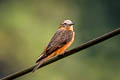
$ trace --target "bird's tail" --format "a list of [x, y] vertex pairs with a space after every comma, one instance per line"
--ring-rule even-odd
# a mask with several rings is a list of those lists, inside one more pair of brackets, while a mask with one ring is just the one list
[[42, 60], [41, 60], [38, 62], [36, 64], [32, 71], [33, 72], [34, 72], [42, 65], [40, 64], [44, 64], [42, 63], [46, 60], [44, 59]]

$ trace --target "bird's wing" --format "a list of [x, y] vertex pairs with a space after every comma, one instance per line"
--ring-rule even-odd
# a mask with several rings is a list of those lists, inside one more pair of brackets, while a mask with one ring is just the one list
[[37, 62], [44, 58], [48, 56], [52, 53], [60, 48], [70, 41], [72, 40], [73, 35], [73, 31], [71, 30], [63, 30], [59, 29], [52, 38], [50, 42], [44, 51], [41, 55], [36, 62]]

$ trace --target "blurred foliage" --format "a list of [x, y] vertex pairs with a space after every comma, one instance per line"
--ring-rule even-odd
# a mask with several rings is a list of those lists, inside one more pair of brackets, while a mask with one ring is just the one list
[[[9, 74], [20, 70], [28, 67], [34, 64], [37, 58], [43, 50], [50, 40], [50, 39], [56, 31], [59, 25], [59, 23], [65, 19], [70, 19], [76, 24], [74, 28], [76, 33], [76, 36], [75, 40], [73, 44], [69, 49], [79, 45], [87, 41], [97, 37], [105, 33], [113, 30], [119, 27], [120, 25], [120, 0], [65, 0], [13, 0], [0, 0], [0, 78], [1, 78]], [[83, 51], [64, 59], [43, 68], [35, 72], [36, 73], [31, 73], [16, 79], [17, 80], [39, 80], [37, 79], [46, 80], [74, 80], [72, 79], [79, 80], [120, 80], [120, 52], [119, 47], [120, 39], [120, 35], [118, 36], [113, 38]], [[81, 55], [79, 54], [82, 53]]]

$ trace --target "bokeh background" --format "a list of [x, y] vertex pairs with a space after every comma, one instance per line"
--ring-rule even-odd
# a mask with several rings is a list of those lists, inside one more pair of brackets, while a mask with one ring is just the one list
[[[75, 40], [73, 44], [69, 49], [70, 49], [79, 45], [87, 41], [97, 37], [105, 33], [113, 30], [120, 27], [120, 0], [0, 0], [0, 78], [7, 76], [7, 75], [34, 65], [35, 62], [37, 58], [43, 50], [50, 40], [50, 39], [56, 31], [61, 21], [65, 19], [70, 19], [76, 24], [74, 28], [76, 33], [76, 35]], [[59, 61], [53, 64], [51, 64], [43, 68], [42, 68], [34, 73], [30, 73], [26, 75], [16, 79], [17, 80], [74, 80], [120, 80], [120, 35], [117, 36], [112, 38], [97, 45], [66, 58]]]

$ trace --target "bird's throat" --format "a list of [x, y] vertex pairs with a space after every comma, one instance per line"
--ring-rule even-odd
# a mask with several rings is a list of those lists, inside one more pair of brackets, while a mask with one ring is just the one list
[[60, 29], [67, 30], [72, 30], [73, 32], [73, 26], [64, 27], [62, 26], [61, 25]]

